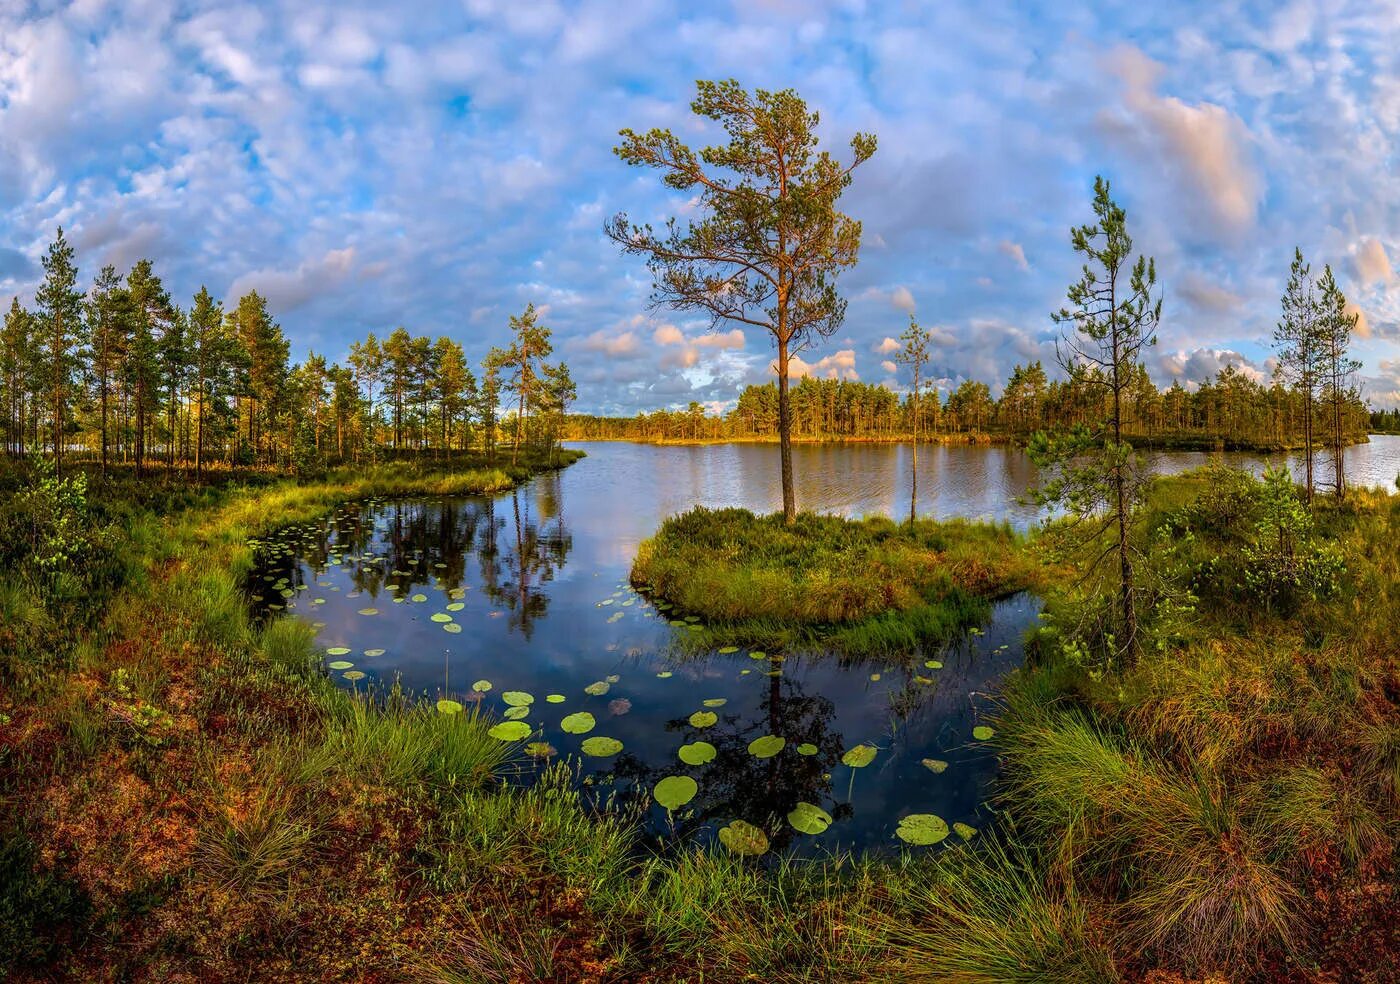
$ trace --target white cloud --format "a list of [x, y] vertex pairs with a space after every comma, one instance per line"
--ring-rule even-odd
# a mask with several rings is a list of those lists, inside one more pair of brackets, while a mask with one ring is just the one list
[[1023, 247], [1018, 243], [1007, 240], [1003, 240], [998, 243], [998, 251], [1010, 258], [1015, 266], [1022, 271], [1028, 270], [1029, 266], [1025, 256]]
[[880, 363], [880, 366], [884, 372], [894, 375], [897, 371], [897, 366], [893, 361], [885, 360]]
[[887, 355], [899, 351], [902, 347], [900, 342], [892, 337], [886, 336], [873, 349], [876, 353]]
[[354, 265], [356, 251], [352, 246], [337, 250], [331, 250], [318, 258], [302, 262], [295, 270], [259, 269], [237, 278], [228, 288], [227, 297], [231, 303], [251, 290], [255, 290], [265, 297], [273, 313], [293, 310], [334, 289], [348, 278]]
[[1358, 280], [1363, 287], [1374, 285], [1389, 286], [1395, 281], [1395, 274], [1383, 245], [1378, 239], [1369, 237], [1362, 240], [1354, 247], [1353, 258]]
[[[810, 363], [796, 356], [792, 357], [789, 362], [789, 376], [794, 379], [808, 376], [816, 378], [859, 380], [854, 349], [841, 350]], [[776, 373], [776, 362], [770, 366], [770, 372]]]

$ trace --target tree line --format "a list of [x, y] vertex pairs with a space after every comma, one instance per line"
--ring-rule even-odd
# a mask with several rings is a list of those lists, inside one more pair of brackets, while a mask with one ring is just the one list
[[397, 327], [381, 341], [374, 333], [352, 344], [344, 365], [312, 352], [300, 363], [290, 361], [290, 343], [262, 296], [253, 290], [224, 306], [202, 285], [186, 307], [175, 302], [149, 259], [138, 261], [124, 277], [110, 264], [99, 269], [87, 291], [81, 288], [74, 250], [60, 227], [43, 260], [44, 277], [30, 310], [13, 297], [0, 330], [0, 442], [11, 459], [46, 451], [60, 471], [68, 457], [96, 460], [104, 474], [115, 464], [130, 465], [139, 477], [155, 466], [203, 473], [210, 465], [305, 469], [334, 462], [364, 460], [387, 452], [447, 453], [477, 448], [494, 457], [499, 442], [508, 443], [513, 460], [529, 445], [553, 448], [576, 389], [564, 362], [551, 363], [551, 334], [532, 305], [510, 320], [511, 344], [491, 349], [474, 374], [460, 343], [446, 336], [430, 339]]
[[[804, 440], [908, 440], [916, 434], [931, 441], [956, 436], [1025, 442], [1036, 430], [1072, 427], [1102, 418], [1106, 407], [1100, 368], [1075, 364], [1063, 379], [1050, 380], [1040, 361], [1014, 366], [997, 399], [986, 382], [966, 379], [950, 390], [921, 389], [917, 401], [912, 388], [903, 395], [882, 384], [803, 377], [790, 391], [793, 437]], [[1230, 365], [1189, 391], [1177, 381], [1162, 389], [1156, 386], [1141, 363], [1126, 369], [1122, 430], [1142, 443], [1189, 446], [1221, 444], [1233, 448], [1270, 449], [1304, 446], [1307, 403], [1304, 393], [1288, 383], [1280, 369], [1267, 381], [1257, 380]], [[694, 401], [685, 409], [644, 412], [630, 418], [570, 415], [564, 432], [569, 439], [698, 440], [770, 439], [777, 435], [779, 421], [777, 385], [745, 386], [732, 409], [715, 415]], [[1373, 416], [1355, 391], [1344, 389], [1340, 408], [1344, 443], [1360, 440], [1373, 425]], [[1313, 416], [1320, 434], [1322, 411], [1315, 401]]]

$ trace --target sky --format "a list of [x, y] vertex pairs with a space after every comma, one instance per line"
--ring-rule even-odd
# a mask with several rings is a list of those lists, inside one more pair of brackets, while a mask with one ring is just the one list
[[689, 111], [696, 79], [735, 78], [748, 88], [795, 88], [820, 115], [823, 144], [847, 157], [852, 134], [873, 131], [880, 144], [841, 202], [864, 225], [860, 263], [839, 278], [850, 308], [839, 333], [802, 353], [796, 372], [900, 385], [890, 348], [912, 314], [935, 334], [934, 376], [946, 387], [970, 377], [999, 386], [1015, 363], [1054, 359], [1055, 311], [1079, 270], [1068, 229], [1089, 220], [1093, 176], [1108, 177], [1140, 251], [1155, 257], [1165, 303], [1157, 344], [1145, 357], [1157, 382], [1194, 385], [1228, 364], [1263, 379], [1272, 371], [1269, 342], [1294, 246], [1319, 268], [1329, 262], [1358, 313], [1364, 395], [1377, 406], [1400, 406], [1400, 169], [1400, 5], [1316, 0], [1288, 3], [1082, 3], [751, 0], [737, 3], [502, 0], [393, 4], [314, 0], [238, 4], [197, 0], [82, 0], [69, 4], [0, 0], [0, 296], [32, 300], [42, 253], [60, 223], [77, 249], [83, 277], [148, 256], [184, 304], [202, 284], [224, 299], [257, 288], [303, 358], [309, 349], [340, 360], [353, 340], [395, 328], [459, 339], [474, 360], [508, 339], [508, 318], [533, 301], [580, 386], [577, 410], [620, 415], [696, 401], [722, 409], [745, 384], [773, 378], [768, 335], [649, 306], [649, 273], [603, 236], [603, 220], [620, 211], [654, 224], [688, 209], [688, 200], [613, 155], [619, 128], [667, 127], [696, 147], [720, 137]]

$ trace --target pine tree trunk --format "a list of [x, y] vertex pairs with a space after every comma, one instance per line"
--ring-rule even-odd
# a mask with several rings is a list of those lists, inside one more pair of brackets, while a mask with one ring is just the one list
[[796, 516], [791, 447], [791, 414], [789, 388], [789, 355], [787, 338], [780, 332], [778, 346], [779, 435], [780, 439], [780, 462], [784, 520], [785, 524], [792, 525]]

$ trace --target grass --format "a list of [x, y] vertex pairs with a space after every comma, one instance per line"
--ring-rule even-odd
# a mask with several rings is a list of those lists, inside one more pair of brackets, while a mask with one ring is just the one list
[[879, 517], [859, 520], [805, 513], [787, 526], [779, 514], [759, 516], [744, 509], [694, 509], [666, 520], [655, 535], [641, 544], [630, 575], [633, 583], [681, 613], [699, 616], [701, 628], [690, 634], [696, 645], [739, 643], [775, 649], [834, 647], [851, 656], [906, 654], [986, 616], [988, 601], [1036, 584], [1040, 569], [1028, 559], [1021, 540], [1007, 525], [921, 520], [910, 526]]
[[[308, 483], [205, 490], [161, 512], [112, 507], [129, 537], [116, 584], [103, 560], [90, 611], [77, 626], [10, 572], [0, 603], [26, 619], [0, 629], [5, 666], [23, 668], [0, 678], [0, 965], [17, 979], [567, 981], [992, 981], [1393, 980], [1400, 958], [1393, 932], [1395, 835], [1400, 823], [1400, 671], [1392, 636], [1400, 615], [1400, 502], [1376, 493], [1318, 506], [1302, 547], [1335, 549], [1345, 566], [1336, 586], [1268, 610], [1210, 560], [1258, 548], [1259, 487], [1195, 475], [1160, 484], [1137, 531], [1146, 566], [1160, 576], [1143, 627], [1149, 646], [1131, 671], [1100, 661], [1091, 635], [1093, 602], [1076, 580], [1041, 582], [1048, 606], [1027, 666], [1003, 686], [994, 744], [1005, 765], [997, 806], [1004, 820], [967, 844], [889, 858], [772, 859], [765, 867], [720, 853], [659, 847], [644, 840], [630, 814], [589, 810], [564, 767], [525, 790], [507, 783], [515, 748], [485, 736], [486, 718], [439, 714], [390, 694], [374, 703], [337, 689], [315, 668], [313, 632], [292, 618], [254, 625], [238, 588], [251, 561], [247, 538], [317, 515], [348, 496], [414, 491], [404, 475], [388, 471]], [[814, 581], [843, 557], [897, 555], [901, 571], [936, 586], [958, 564], [1033, 549], [1002, 531], [928, 525], [906, 543], [887, 525], [838, 521], [810, 553], [754, 518], [750, 536], [765, 545], [765, 565]], [[776, 598], [772, 618], [808, 602]], [[931, 553], [941, 571], [918, 570]]]

